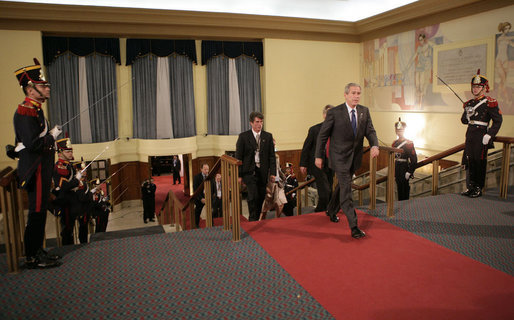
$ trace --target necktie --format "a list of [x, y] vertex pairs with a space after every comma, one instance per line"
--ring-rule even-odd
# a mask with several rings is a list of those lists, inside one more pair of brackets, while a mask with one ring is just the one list
[[356, 128], [357, 130], [356, 125], [357, 127], [356, 122], [355, 110], [352, 110], [351, 113], [352, 114], [351, 117], [351, 123], [354, 134], [355, 137], [356, 135]]
[[260, 150], [260, 134], [257, 134], [256, 137], [257, 146], [257, 150], [261, 151]]

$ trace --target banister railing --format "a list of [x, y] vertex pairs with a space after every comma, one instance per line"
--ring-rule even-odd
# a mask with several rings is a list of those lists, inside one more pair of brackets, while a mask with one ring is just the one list
[[222, 188], [222, 206], [224, 230], [228, 230], [232, 229], [232, 241], [240, 241], [241, 237], [240, 230], [241, 200], [239, 177], [239, 167], [242, 163], [240, 160], [223, 154], [220, 158], [221, 162]]
[[20, 190], [17, 186], [16, 175], [16, 170], [8, 167], [0, 171], [1, 201], [4, 224], [4, 239], [7, 255], [8, 273], [15, 273], [19, 272], [19, 257], [23, 256], [23, 244], [24, 220], [22, 199]]
[[307, 203], [307, 198], [308, 192], [304, 189], [307, 187], [315, 181], [315, 178], [313, 178], [309, 180], [299, 184], [298, 186], [289, 191], [285, 194], [287, 196], [297, 192], [297, 199], [296, 197], [297, 205], [296, 203], [297, 208], [296, 215], [301, 215], [302, 207], [301, 199], [301, 195], [302, 191], [305, 191], [304, 196], [305, 194], [305, 203]]
[[160, 211], [159, 220], [160, 224], [164, 224], [168, 222], [175, 224], [177, 231], [187, 230], [186, 218], [189, 212], [190, 227], [194, 227], [195, 223], [194, 216], [194, 200], [199, 194], [205, 190], [206, 227], [212, 227], [212, 203], [211, 182], [212, 177], [221, 169], [222, 183], [222, 199], [223, 227], [224, 231], [232, 229], [234, 241], [240, 241], [240, 226], [241, 204], [240, 188], [238, 178], [238, 168], [241, 164], [241, 161], [223, 154], [213, 167], [208, 176], [194, 192], [189, 200], [183, 204], [178, 199], [174, 193], [170, 191]]

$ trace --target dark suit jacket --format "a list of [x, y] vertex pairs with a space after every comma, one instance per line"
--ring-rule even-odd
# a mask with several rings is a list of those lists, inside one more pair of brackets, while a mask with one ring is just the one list
[[[243, 177], [246, 175], [252, 175], [255, 169], [255, 152], [257, 148], [257, 144], [255, 138], [251, 129], [241, 133], [238, 138], [236, 145], [236, 151], [235, 158], [241, 160], [242, 164], [239, 168], [239, 177]], [[261, 130], [261, 146], [259, 154], [260, 160], [260, 167], [262, 181], [268, 181], [268, 177], [271, 175], [276, 175], [276, 161], [273, 140], [272, 134]]]
[[175, 163], [175, 159], [172, 160], [172, 166], [174, 171], [179, 172], [180, 172], [181, 168], [181, 163], [180, 159], [177, 158], [176, 161], [176, 165]]
[[[315, 166], [315, 157], [317, 140], [322, 124], [323, 123], [319, 123], [309, 128], [308, 135], [304, 142], [301, 154], [300, 162], [300, 166], [308, 168], [308, 172], [312, 175], [312, 171]], [[324, 168], [327, 164], [326, 157], [326, 153], [323, 153], [322, 160], [323, 158]]]
[[[193, 192], [197, 190], [204, 180], [203, 181], [203, 176], [201, 172], [193, 177]], [[201, 201], [201, 200], [205, 198], [205, 196], [204, 192], [201, 192], [195, 199], [195, 204], [197, 205], [202, 204]]]
[[316, 150], [316, 158], [322, 158], [327, 140], [330, 136], [329, 153], [329, 163], [332, 169], [338, 172], [350, 171], [352, 174], [360, 167], [362, 158], [363, 140], [366, 136], [370, 146], [378, 146], [378, 139], [374, 128], [372, 122], [368, 108], [361, 105], [356, 105], [357, 121], [357, 134], [354, 136], [349, 115], [347, 109], [346, 102], [334, 108], [328, 110], [325, 120], [322, 125], [318, 136]]

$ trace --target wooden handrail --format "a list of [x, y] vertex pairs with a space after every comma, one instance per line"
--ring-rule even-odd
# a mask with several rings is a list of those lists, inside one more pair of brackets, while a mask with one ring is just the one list
[[[352, 189], [359, 191], [365, 190], [365, 189], [369, 188], [370, 183], [365, 183], [367, 184], [360, 185], [352, 184]], [[376, 182], [378, 184], [388, 180], [388, 178], [387, 176], [383, 176], [379, 178], [378, 178]]]
[[0, 186], [5, 187], [7, 187], [12, 181], [15, 177], [16, 169], [12, 169], [11, 167], [7, 167], [1, 171], [0, 177]]
[[514, 144], [514, 137], [508, 137], [500, 136], [496, 136], [494, 140], [496, 142], [500, 142], [505, 143]]
[[300, 189], [302, 189], [309, 185], [315, 181], [315, 178], [313, 178], [309, 180], [304, 182], [286, 193], [286, 196], [291, 194], [295, 192]]
[[465, 145], [464, 143], [459, 145], [458, 145], [449, 149], [432, 156], [424, 159], [420, 161], [418, 161], [416, 168], [420, 168], [421, 167], [429, 164], [433, 162], [433, 161], [440, 160], [446, 157], [454, 154], [463, 150], [464, 150]]

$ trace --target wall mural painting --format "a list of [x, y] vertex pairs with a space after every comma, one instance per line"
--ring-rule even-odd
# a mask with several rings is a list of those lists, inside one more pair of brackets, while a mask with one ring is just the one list
[[[458, 59], [458, 54], [463, 54], [467, 57], [472, 56], [479, 60], [483, 68], [482, 74], [488, 70], [494, 69], [494, 81], [493, 90], [489, 94], [499, 101], [503, 114], [514, 114], [514, 32], [510, 32], [512, 26], [507, 22], [499, 24], [495, 44], [489, 45], [495, 48], [495, 60], [494, 67], [487, 68], [488, 62], [492, 62], [492, 57], [487, 61], [487, 44], [483, 45], [470, 46], [470, 41], [460, 43], [455, 41], [451, 42], [445, 38], [439, 24], [369, 41], [363, 42], [363, 81], [365, 101], [368, 105], [378, 110], [389, 111], [424, 111], [461, 113], [462, 104], [448, 88], [441, 88], [442, 83], [437, 79], [437, 65], [434, 69], [434, 61], [438, 60], [438, 66], [451, 66], [466, 74], [466, 79], [470, 79], [476, 72], [477, 61], [460, 60], [457, 67], [450, 59]], [[465, 100], [471, 97], [469, 90], [469, 82], [466, 80], [454, 85], [460, 97]], [[448, 74], [449, 70], [445, 69], [438, 72]], [[475, 48], [483, 48], [482, 52], [476, 52]], [[491, 72], [486, 73], [492, 83]], [[453, 49], [447, 51], [446, 45]]]
[[514, 100], [513, 96], [514, 92], [514, 32], [511, 32], [512, 26], [510, 22], [501, 22], [498, 26], [498, 30], [500, 33], [496, 35], [495, 69], [494, 90], [496, 95], [495, 96], [499, 102], [502, 113], [505, 114], [514, 115]]

